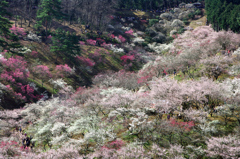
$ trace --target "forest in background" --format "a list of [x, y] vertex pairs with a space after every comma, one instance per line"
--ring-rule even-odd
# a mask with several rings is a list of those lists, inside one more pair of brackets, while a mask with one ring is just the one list
[[[100, 0], [102, 1], [95, 0], [62, 0], [60, 5], [62, 14], [61, 14], [61, 19], [67, 21], [71, 24], [72, 23], [77, 23], [90, 24], [99, 28], [103, 29], [109, 22], [109, 16], [106, 16], [114, 13], [114, 10], [121, 9], [136, 9], [148, 11], [155, 10], [162, 10], [176, 7], [183, 2], [185, 3], [204, 2], [201, 0], [146, 0]], [[32, 19], [37, 19], [37, 9], [42, 7], [41, 6], [40, 0], [13, 0], [15, 1], [8, 0], [10, 6], [9, 10], [13, 15], [18, 16], [23, 20], [29, 20], [29, 25], [31, 25]], [[57, 0], [56, 4], [61, 1]], [[52, 9], [54, 9], [54, 5], [53, 7]]]
[[205, 2], [208, 20], [211, 24], [213, 24], [214, 29], [219, 31], [220, 30], [225, 29], [223, 30], [227, 30], [229, 29], [235, 32], [239, 32], [240, 22], [240, 16], [239, 12], [240, 8], [240, 1], [236, 0], [205, 0]]

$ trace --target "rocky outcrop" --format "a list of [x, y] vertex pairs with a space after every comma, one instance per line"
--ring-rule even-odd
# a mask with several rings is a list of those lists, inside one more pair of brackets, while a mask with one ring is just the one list
[[42, 36], [37, 36], [37, 34], [35, 34], [30, 31], [28, 35], [23, 39], [29, 41], [40, 42], [38, 43], [42, 42], [41, 37]]

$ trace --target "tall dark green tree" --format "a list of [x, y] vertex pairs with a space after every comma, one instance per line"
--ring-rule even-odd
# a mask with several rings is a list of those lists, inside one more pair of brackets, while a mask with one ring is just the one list
[[36, 27], [38, 28], [42, 26], [46, 27], [45, 28], [45, 30], [46, 38], [47, 38], [49, 30], [51, 29], [51, 23], [53, 19], [55, 19], [59, 20], [63, 18], [63, 13], [61, 11], [61, 0], [42, 0], [42, 1], [39, 7], [40, 8], [37, 12], [37, 22]]
[[79, 39], [78, 38], [75, 33], [71, 34], [60, 29], [57, 29], [55, 32], [55, 34], [52, 39], [53, 43], [51, 47], [51, 51], [55, 53], [56, 55], [56, 61], [58, 57], [66, 58], [72, 60], [76, 55], [80, 55]]
[[238, 17], [240, 6], [240, 1], [238, 0], [205, 0], [206, 11], [208, 20], [211, 24], [213, 24], [215, 30], [222, 30], [222, 29], [226, 30], [230, 29], [235, 32], [240, 32], [240, 24], [236, 22]]
[[18, 37], [10, 32], [9, 28], [11, 28], [12, 24], [7, 17], [8, 15], [10, 18], [11, 14], [7, 11], [8, 3], [4, 0], [0, 0], [0, 49], [5, 50], [5, 49], [10, 51], [11, 49], [9, 48], [19, 48], [20, 46], [20, 44], [18, 42]]

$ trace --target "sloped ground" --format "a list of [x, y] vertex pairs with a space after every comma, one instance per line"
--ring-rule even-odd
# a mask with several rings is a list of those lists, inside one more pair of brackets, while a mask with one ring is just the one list
[[191, 21], [191, 22], [189, 26], [194, 29], [200, 26], [205, 26], [207, 21], [207, 16], [203, 16], [202, 18], [195, 20]]

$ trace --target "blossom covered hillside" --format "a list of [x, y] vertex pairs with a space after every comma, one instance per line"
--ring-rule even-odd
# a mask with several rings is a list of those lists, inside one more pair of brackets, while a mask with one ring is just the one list
[[[59, 89], [59, 96], [46, 100], [40, 100], [35, 103], [28, 103], [22, 109], [6, 110], [0, 112], [0, 127], [1, 141], [0, 158], [76, 158], [130, 158], [195, 158], [240, 158], [240, 131], [239, 127], [240, 121], [240, 89], [239, 68], [240, 62], [239, 35], [228, 31], [215, 32], [208, 25], [191, 31], [187, 31], [173, 40], [172, 44], [162, 46], [169, 48], [163, 53], [157, 54], [155, 59], [149, 61], [138, 72], [131, 72], [124, 70], [117, 72], [107, 71], [99, 74], [93, 78], [93, 84], [90, 88], [80, 87], [75, 90], [63, 80], [51, 81], [55, 89]], [[72, 69], [60, 64], [56, 69], [60, 76], [73, 73]], [[131, 54], [122, 56], [122, 62], [128, 65], [139, 56]], [[31, 137], [31, 146], [22, 147], [22, 139], [26, 136]], [[35, 67], [39, 74], [44, 69], [43, 78], [50, 75], [46, 69], [40, 65]], [[9, 74], [13, 76], [9, 80], [16, 79], [15, 74]], [[10, 65], [5, 66], [11, 69]]]

